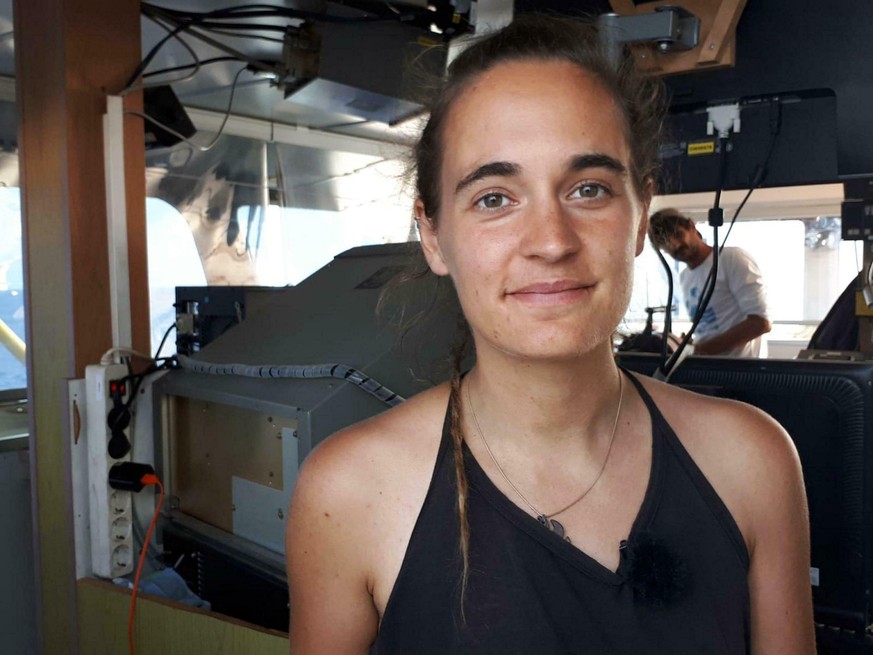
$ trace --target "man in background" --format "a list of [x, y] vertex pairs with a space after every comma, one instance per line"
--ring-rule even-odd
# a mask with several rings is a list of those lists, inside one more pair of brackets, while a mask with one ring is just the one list
[[[762, 353], [763, 335], [771, 330], [771, 323], [767, 317], [766, 292], [758, 266], [748, 253], [739, 248], [725, 247], [720, 252], [716, 284], [710, 301], [696, 329], [694, 342], [696, 354], [759, 357]], [[673, 209], [664, 209], [653, 214], [650, 218], [648, 232], [652, 244], [687, 266], [680, 273], [679, 280], [683, 299], [690, 317], [695, 316], [712, 263], [712, 247], [704, 242], [693, 221]]]

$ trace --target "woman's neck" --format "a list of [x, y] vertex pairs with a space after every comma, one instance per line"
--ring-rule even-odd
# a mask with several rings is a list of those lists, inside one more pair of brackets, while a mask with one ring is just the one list
[[556, 447], [568, 439], [578, 442], [581, 435], [599, 435], [604, 425], [612, 425], [619, 395], [619, 373], [609, 343], [575, 360], [556, 362], [524, 361], [497, 353], [484, 353], [478, 357], [477, 365], [464, 380], [463, 401], [471, 403], [482, 429], [489, 432], [488, 439], [527, 440], [533, 435], [545, 446], [549, 441]]

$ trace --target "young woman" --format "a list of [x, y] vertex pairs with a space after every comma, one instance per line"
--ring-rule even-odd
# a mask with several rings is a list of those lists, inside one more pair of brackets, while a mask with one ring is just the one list
[[292, 653], [656, 653], [814, 653], [805, 495], [797, 456], [788, 437], [774, 421], [749, 406], [694, 394], [622, 372], [613, 360], [611, 335], [630, 301], [633, 259], [643, 248], [660, 128], [658, 84], [637, 76], [627, 62], [614, 65], [602, 56], [594, 26], [560, 19], [527, 18], [472, 46], [456, 59], [417, 150], [417, 216], [424, 255], [433, 274], [451, 277], [476, 349], [473, 370], [325, 441], [306, 461], [295, 491], [287, 534]]

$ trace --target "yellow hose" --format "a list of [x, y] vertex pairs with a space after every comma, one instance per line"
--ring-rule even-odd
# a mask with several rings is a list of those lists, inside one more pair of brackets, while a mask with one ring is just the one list
[[0, 343], [8, 349], [22, 364], [26, 364], [26, 346], [24, 341], [1, 319], [0, 320]]

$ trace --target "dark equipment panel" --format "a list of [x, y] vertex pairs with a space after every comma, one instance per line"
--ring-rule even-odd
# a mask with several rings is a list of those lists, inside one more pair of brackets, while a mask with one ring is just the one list
[[[731, 135], [728, 148], [725, 189], [745, 189], [755, 186], [773, 187], [827, 183], [837, 180], [837, 101], [830, 91], [793, 93], [741, 101], [741, 130]], [[719, 179], [721, 151], [717, 135], [707, 136], [707, 114], [703, 106], [674, 108], [668, 120], [667, 137], [661, 152], [662, 171], [660, 185], [664, 193], [692, 193], [712, 190]]]
[[171, 566], [182, 558], [176, 570], [193, 592], [201, 598], [210, 602], [212, 611], [236, 618], [265, 628], [287, 632], [289, 627], [288, 586], [284, 570], [271, 567], [263, 562], [227, 547], [217, 540], [211, 540], [202, 534], [170, 521], [163, 529], [164, 562]]

